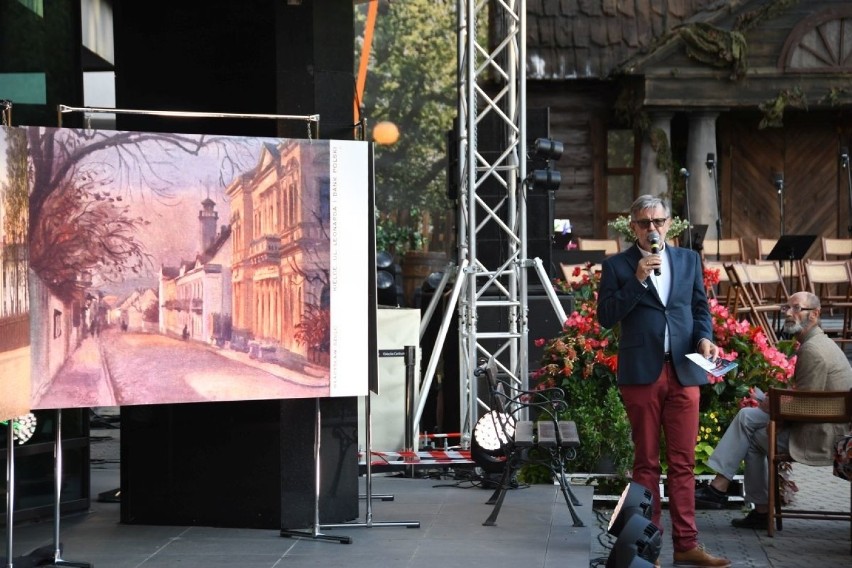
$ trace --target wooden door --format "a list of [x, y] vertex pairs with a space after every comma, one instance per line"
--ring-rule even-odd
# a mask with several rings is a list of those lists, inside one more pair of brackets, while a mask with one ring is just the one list
[[[839, 162], [840, 134], [826, 112], [787, 117], [783, 128], [758, 129], [759, 116], [727, 115], [719, 118], [719, 146], [723, 161], [719, 164], [722, 199], [723, 236], [745, 238], [747, 258], [755, 258], [754, 237], [777, 237], [781, 235], [808, 234], [827, 236], [845, 234], [848, 222], [848, 200], [845, 182], [841, 179]], [[820, 248], [815, 243], [806, 257], [818, 258]]]

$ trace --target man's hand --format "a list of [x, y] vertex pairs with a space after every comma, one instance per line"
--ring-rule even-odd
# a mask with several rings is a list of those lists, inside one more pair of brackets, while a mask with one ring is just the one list
[[699, 341], [698, 347], [698, 351], [702, 356], [711, 361], [717, 360], [719, 348], [713, 342], [706, 338], [704, 338]]
[[657, 269], [661, 268], [662, 260], [660, 254], [653, 254], [644, 257], [640, 260], [637, 266], [636, 275], [637, 279], [641, 282], [643, 282]]

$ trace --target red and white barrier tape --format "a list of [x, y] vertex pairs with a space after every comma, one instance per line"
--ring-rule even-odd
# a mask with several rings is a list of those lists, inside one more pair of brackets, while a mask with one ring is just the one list
[[[373, 451], [371, 465], [434, 465], [457, 464], [473, 464], [471, 457], [470, 450], [431, 450], [427, 451], [410, 451], [388, 452]], [[359, 452], [359, 465], [366, 465], [365, 453]]]

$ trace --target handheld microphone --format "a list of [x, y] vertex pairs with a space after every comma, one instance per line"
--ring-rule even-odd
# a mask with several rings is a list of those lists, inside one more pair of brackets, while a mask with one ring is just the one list
[[681, 168], [680, 171], [681, 176], [686, 177], [684, 178], [689, 178], [690, 174], [688, 170], [685, 168]]
[[[648, 237], [651, 247], [651, 252], [654, 254], [659, 254], [660, 250], [660, 237], [658, 233], [651, 233]], [[661, 272], [659, 268], [655, 268], [654, 271], [655, 276], [660, 276]]]

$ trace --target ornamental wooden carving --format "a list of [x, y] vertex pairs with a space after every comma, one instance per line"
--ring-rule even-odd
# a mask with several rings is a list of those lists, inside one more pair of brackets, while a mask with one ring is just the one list
[[779, 67], [785, 71], [804, 72], [845, 72], [852, 71], [852, 6], [842, 6], [822, 11], [803, 20], [789, 34], [779, 59]]

